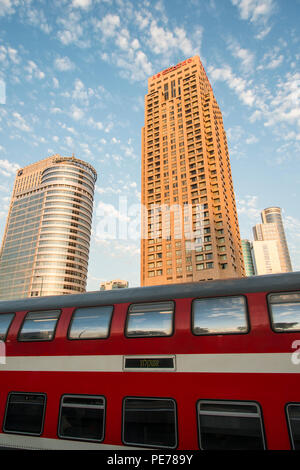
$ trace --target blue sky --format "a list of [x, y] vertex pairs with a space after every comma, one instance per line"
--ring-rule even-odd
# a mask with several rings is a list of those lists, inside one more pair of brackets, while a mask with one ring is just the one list
[[[252, 237], [252, 226], [260, 222], [260, 210], [273, 205], [282, 207], [286, 233], [294, 270], [300, 270], [300, 217], [299, 213], [300, 191], [300, 109], [299, 32], [300, 0], [124, 0], [0, 0], [0, 234], [2, 238], [16, 169], [56, 153], [66, 156], [72, 155], [90, 162], [98, 173], [95, 197], [95, 211], [90, 256], [88, 290], [98, 289], [101, 281], [119, 278], [128, 280], [131, 286], [139, 285], [139, 243], [136, 219], [140, 202], [141, 129], [144, 119], [144, 96], [147, 92], [147, 77], [196, 54], [200, 56], [222, 112], [227, 136], [242, 239]], [[117, 237], [110, 239], [103, 233], [102, 216], [108, 214], [113, 217], [117, 228]], [[125, 234], [124, 225], [131, 228]]]

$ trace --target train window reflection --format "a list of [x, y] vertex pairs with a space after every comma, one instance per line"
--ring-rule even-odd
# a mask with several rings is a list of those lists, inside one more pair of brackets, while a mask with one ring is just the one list
[[233, 296], [231, 297], [225, 297], [198, 299], [193, 301], [192, 326], [193, 333], [196, 335], [231, 334], [238, 333], [247, 333], [249, 329], [248, 325], [247, 314], [246, 301], [243, 296]]
[[71, 339], [97, 339], [106, 338], [109, 336], [109, 332], [113, 309], [113, 306], [98, 306], [96, 307], [90, 307], [80, 308], [75, 311], [72, 318], [68, 337]]
[[176, 406], [174, 400], [170, 399], [146, 398], [125, 398], [123, 406], [123, 443], [128, 444], [141, 445], [146, 446], [164, 448], [174, 448], [177, 446], [176, 419]]
[[291, 293], [271, 294], [268, 296], [269, 308], [270, 306], [271, 321], [273, 329], [278, 332], [289, 332], [300, 331], [300, 291], [295, 293]]
[[49, 341], [53, 339], [55, 332], [56, 327], [60, 314], [60, 310], [54, 310], [52, 311], [30, 312], [26, 315], [25, 320], [20, 331], [19, 336], [19, 341]]
[[289, 404], [287, 407], [287, 416], [289, 425], [290, 433], [292, 444], [292, 448], [295, 450], [300, 450], [300, 404], [298, 403], [292, 403], [294, 404]]
[[173, 332], [173, 326], [174, 302], [152, 302], [154, 303], [137, 304], [133, 304], [129, 307], [127, 319], [126, 332], [126, 336], [131, 337], [141, 337], [170, 336]]
[[105, 399], [100, 396], [85, 396], [65, 395], [62, 399], [60, 411], [58, 436], [62, 438], [83, 440], [88, 441], [102, 441], [104, 437], [105, 411]]
[[11, 323], [13, 319], [14, 315], [14, 313], [9, 313], [5, 314], [0, 314], [0, 339], [1, 341], [5, 341], [8, 330]]
[[11, 393], [9, 394], [3, 428], [5, 433], [6, 432], [25, 434], [40, 435], [42, 432], [45, 409], [46, 402], [46, 398], [45, 394]]
[[198, 404], [199, 434], [200, 444], [200, 448], [204, 450], [263, 450], [265, 445], [261, 413], [258, 404], [251, 402], [222, 402], [201, 400]]

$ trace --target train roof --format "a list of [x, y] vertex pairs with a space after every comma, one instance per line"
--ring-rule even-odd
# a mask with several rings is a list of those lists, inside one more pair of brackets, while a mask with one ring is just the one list
[[19, 311], [39, 310], [101, 305], [172, 300], [178, 298], [190, 298], [235, 295], [245, 293], [287, 291], [300, 290], [300, 272], [293, 272], [289, 273], [276, 274], [219, 280], [200, 282], [173, 284], [144, 287], [126, 288], [117, 290], [86, 292], [88, 293], [53, 296], [47, 296], [14, 300], [0, 301], [0, 313]]

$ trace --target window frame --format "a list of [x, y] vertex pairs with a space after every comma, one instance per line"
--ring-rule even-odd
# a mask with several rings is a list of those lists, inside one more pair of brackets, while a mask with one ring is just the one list
[[[179, 444], [178, 439], [178, 420], [177, 403], [175, 399], [171, 397], [152, 397], [146, 396], [148, 397], [140, 396], [125, 396], [122, 401], [122, 421], [121, 440], [124, 445], [131, 446], [143, 447], [155, 449], [170, 449], [176, 450]], [[126, 442], [124, 438], [125, 430], [125, 402], [127, 399], [140, 400], [166, 400], [174, 402], [174, 413], [175, 421], [174, 419], [175, 435], [175, 441], [176, 445], [172, 447], [164, 446], [157, 446], [150, 444]]]
[[[3, 433], [12, 434], [25, 435], [36, 436], [40, 436], [43, 434], [44, 430], [45, 416], [46, 412], [47, 400], [47, 394], [42, 392], [32, 392], [14, 391], [10, 391], [7, 396], [4, 416], [3, 420], [2, 429]], [[17, 431], [6, 430], [5, 427], [9, 404], [9, 400], [12, 395], [35, 395], [44, 397], [43, 412], [42, 414], [41, 429], [40, 433], [36, 433]]]
[[[300, 290], [298, 291], [287, 291], [273, 292], [269, 292], [266, 296], [267, 308], [269, 320], [270, 327], [272, 331], [273, 332], [277, 334], [296, 334], [300, 332], [300, 327], [296, 330], [278, 331], [280, 330], [275, 329], [274, 318], [273, 319], [272, 308], [272, 304], [269, 298], [273, 295], [280, 295], [299, 294], [300, 297]], [[300, 308], [300, 300], [299, 302], [299, 310]], [[282, 302], [283, 305], [286, 302]]]
[[297, 405], [300, 409], [300, 402], [290, 402], [285, 404], [285, 412], [287, 424], [288, 431], [291, 448], [292, 450], [296, 450], [295, 448], [294, 439], [291, 427], [290, 419], [288, 411], [288, 407], [291, 406]]
[[[238, 294], [234, 295], [226, 295], [210, 297], [201, 297], [192, 299], [191, 312], [191, 321], [190, 325], [193, 336], [198, 337], [208, 337], [224, 335], [224, 336], [239, 335], [248, 335], [251, 331], [251, 324], [250, 319], [249, 308], [247, 298], [247, 296], [243, 294]], [[244, 298], [245, 313], [244, 311], [246, 323], [246, 331], [242, 332], [222, 332], [220, 331], [216, 333], [198, 334], [194, 333], [194, 322], [195, 302], [199, 300], [217, 299], [230, 298], [236, 297]]]
[[[219, 399], [206, 399], [198, 399], [196, 403], [197, 422], [198, 440], [198, 445], [200, 450], [208, 450], [201, 447], [201, 437], [200, 414], [200, 403], [222, 404], [235, 405], [252, 405], [256, 406], [259, 416], [260, 422], [261, 434], [263, 442], [263, 450], [267, 450], [267, 443], [264, 422], [262, 410], [260, 403], [254, 400], [239, 400], [223, 399], [225, 400]], [[222, 415], [222, 413], [217, 416], [229, 416], [230, 413], [226, 413]], [[224, 451], [233, 451], [230, 449], [224, 449]], [[239, 414], [242, 415], [243, 413]], [[210, 451], [213, 452], [213, 450]]]
[[[106, 415], [107, 401], [105, 396], [103, 395], [80, 394], [63, 394], [60, 399], [59, 410], [57, 429], [57, 438], [65, 440], [74, 440], [84, 442], [92, 442], [99, 443], [105, 441], [106, 421]], [[70, 398], [99, 398], [103, 399], [104, 404], [103, 425], [103, 431], [101, 440], [85, 438], [77, 437], [72, 437], [64, 436], [60, 435], [60, 429], [61, 417], [63, 405], [63, 401], [65, 397]], [[78, 406], [78, 405], [74, 408], [84, 408], [84, 406]]]
[[1, 318], [1, 315], [12, 315], [12, 317], [10, 321], [5, 334], [2, 340], [0, 338], [0, 341], [5, 342], [6, 342], [7, 337], [12, 324], [16, 316], [16, 312], [4, 312], [6, 313], [1, 313], [0, 316]]
[[[75, 307], [74, 311], [72, 313], [71, 318], [69, 322], [67, 333], [67, 339], [71, 341], [79, 341], [88, 340], [86, 341], [95, 340], [93, 341], [105, 340], [109, 338], [111, 333], [111, 327], [115, 310], [115, 305], [113, 304], [111, 305], [93, 305], [79, 307]], [[74, 338], [70, 337], [70, 334], [72, 326], [73, 321], [76, 311], [82, 308], [86, 309], [87, 308], [97, 308], [97, 307], [101, 308], [102, 307], [111, 307], [112, 309], [106, 337], [90, 338], [92, 337], [86, 338]]]
[[[62, 312], [62, 310], [60, 309], [50, 309], [46, 310], [42, 310], [34, 311], [36, 310], [31, 311], [27, 311], [22, 321], [22, 323], [18, 331], [17, 337], [17, 341], [20, 342], [24, 343], [33, 342], [50, 342], [55, 340], [56, 332]], [[51, 339], [20, 339], [21, 333], [27, 318], [29, 314], [42, 313], [47, 313], [50, 312], [58, 312], [58, 316], [57, 319], [56, 324], [53, 330]]]
[[[133, 339], [142, 338], [144, 339], [149, 338], [169, 338], [175, 335], [175, 322], [176, 306], [176, 302], [173, 300], [162, 300], [164, 301], [138, 302], [134, 303], [134, 302], [129, 304], [127, 309], [124, 330], [124, 336], [129, 339]], [[172, 324], [172, 330], [171, 334], [167, 335], [138, 335], [132, 336], [134, 335], [128, 335], [128, 330], [127, 332], [130, 313], [129, 311], [131, 307], [131, 306], [135, 305], [154, 304], [160, 304], [162, 303], [168, 303], [172, 304], [173, 308], [172, 319], [171, 326]]]

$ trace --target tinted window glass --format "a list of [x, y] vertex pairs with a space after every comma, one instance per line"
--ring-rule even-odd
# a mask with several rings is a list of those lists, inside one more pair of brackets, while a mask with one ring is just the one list
[[193, 302], [193, 321], [192, 328], [194, 334], [199, 335], [223, 334], [234, 333], [246, 333], [248, 329], [246, 302], [244, 297], [233, 296], [235, 297], [226, 297], [214, 298], [198, 299]]
[[103, 307], [90, 307], [80, 308], [76, 310], [73, 316], [69, 333], [69, 339], [88, 339], [107, 338], [109, 334], [109, 329], [113, 310], [113, 306], [107, 306]]
[[150, 336], [168, 336], [172, 334], [173, 330], [173, 318], [174, 306], [173, 302], [162, 302], [158, 303], [141, 304], [134, 304], [129, 307], [128, 314], [126, 332], [127, 336], [141, 337]]
[[291, 404], [287, 406], [287, 413], [289, 425], [292, 444], [293, 449], [298, 450], [300, 450], [300, 404]]
[[199, 421], [200, 443], [201, 449], [210, 450], [257, 450], [264, 449], [264, 440], [261, 415], [260, 410], [257, 404], [253, 403], [223, 402], [207, 401], [200, 401], [198, 405]]
[[59, 428], [59, 436], [64, 438], [84, 440], [101, 441], [104, 437], [105, 407], [105, 401], [103, 397], [95, 396], [73, 396], [69, 395], [63, 397], [61, 405]]
[[176, 411], [175, 402], [170, 399], [136, 398], [127, 398], [124, 400], [123, 417], [123, 439], [124, 443], [129, 444], [142, 445], [162, 448], [166, 447], [173, 448], [177, 447], [176, 424]]
[[14, 316], [14, 314], [13, 313], [9, 313], [7, 314], [0, 314], [0, 339], [1, 341], [5, 341], [8, 330]]
[[4, 432], [22, 433], [40, 435], [42, 432], [43, 423], [46, 400], [45, 395], [39, 394], [11, 393], [9, 396], [4, 424]]
[[268, 296], [269, 305], [270, 309], [272, 326], [275, 331], [280, 332], [285, 332], [300, 331], [300, 293], [287, 293], [285, 294], [272, 294]]
[[56, 326], [60, 313], [60, 311], [47, 311], [43, 312], [29, 312], [26, 316], [19, 335], [19, 341], [33, 341], [37, 340], [42, 341], [48, 341], [53, 339]]

